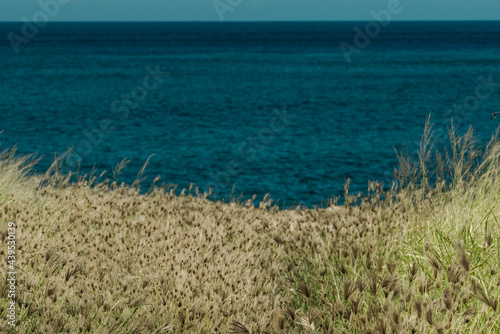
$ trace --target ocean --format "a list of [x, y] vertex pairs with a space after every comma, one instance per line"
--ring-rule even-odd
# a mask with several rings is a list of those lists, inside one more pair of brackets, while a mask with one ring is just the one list
[[460, 133], [472, 125], [482, 142], [489, 140], [500, 120], [490, 120], [490, 113], [500, 110], [500, 22], [391, 22], [376, 33], [365, 30], [367, 22], [93, 23], [50, 23], [26, 37], [22, 34], [23, 22], [0, 23], [0, 132], [1, 150], [17, 145], [19, 154], [35, 154], [43, 157], [35, 170], [43, 173], [56, 157], [73, 147], [73, 152], [62, 161], [63, 172], [95, 173], [113, 179], [113, 168], [125, 158], [131, 162], [116, 179], [132, 184], [150, 155], [141, 189], [147, 190], [157, 176], [161, 177], [157, 185], [178, 185], [178, 192], [192, 183], [202, 192], [212, 188], [218, 199], [257, 195], [258, 201], [268, 193], [280, 207], [324, 205], [326, 199], [343, 194], [346, 180], [351, 179], [349, 193], [366, 193], [369, 180], [378, 180], [390, 186], [397, 161], [395, 152], [404, 146], [412, 153], [418, 148], [426, 118], [430, 115], [437, 134], [436, 147], [444, 147], [447, 141], [446, 132], [453, 118]]

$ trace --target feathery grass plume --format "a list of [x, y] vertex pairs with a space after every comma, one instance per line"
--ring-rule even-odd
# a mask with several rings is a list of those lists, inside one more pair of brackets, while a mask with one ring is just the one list
[[285, 310], [285, 314], [287, 319], [289, 320], [290, 324], [294, 324], [295, 322], [295, 312], [291, 307], [287, 307]]
[[379, 255], [376, 259], [375, 262], [377, 268], [379, 272], [382, 272], [383, 265], [384, 263], [384, 259], [383, 257]]
[[459, 262], [463, 269], [468, 273], [470, 268], [470, 264], [467, 256], [465, 252], [463, 244], [458, 240], [456, 240], [455, 245], [457, 249], [459, 260]]
[[423, 307], [422, 302], [419, 298], [415, 298], [413, 301], [413, 305], [415, 309], [416, 313], [417, 311], [417, 316], [420, 318], [422, 314]]
[[349, 195], [349, 188], [351, 180], [351, 178], [347, 178], [347, 179], [344, 185], [344, 190], [345, 198], [346, 200]]
[[321, 314], [317, 309], [313, 308], [310, 308], [306, 316], [301, 317], [297, 323], [299, 325], [303, 327], [307, 330], [311, 330], [311, 331], [315, 332], [315, 323], [314, 323], [321, 315]]
[[[140, 171], [138, 172], [137, 177], [133, 184], [132, 183], [132, 188], [138, 185], [146, 179], [143, 175], [149, 163], [149, 161], [154, 155], [155, 154], [151, 154], [147, 159]], [[191, 191], [191, 187], [190, 186], [189, 192]]]
[[349, 298], [354, 292], [356, 288], [355, 284], [350, 280], [349, 279], [345, 279], [343, 283], [343, 287], [342, 292], [343, 299], [347, 301]]
[[384, 319], [380, 318], [377, 322], [375, 328], [376, 328], [376, 332], [379, 333], [383, 334], [388, 333], [388, 330], [386, 322], [385, 323]]
[[498, 301], [497, 299], [493, 299], [487, 296], [485, 290], [480, 282], [478, 282], [476, 278], [472, 278], [472, 290], [477, 298], [482, 302], [493, 309], [493, 311], [497, 311]]
[[387, 262], [387, 264], [386, 265], [389, 272], [389, 273], [393, 274], [396, 267], [396, 264], [395, 264], [391, 262]]
[[439, 271], [441, 268], [441, 267], [438, 260], [437, 259], [433, 254], [429, 253], [427, 253], [426, 256], [428, 260], [428, 261], [431, 266], [435, 271]]
[[489, 248], [492, 244], [493, 240], [491, 233], [488, 233], [487, 237], [486, 238], [486, 243]]
[[364, 288], [365, 286], [361, 278], [358, 278], [356, 281], [356, 286], [359, 292], [362, 293], [364, 292]]
[[400, 320], [400, 312], [392, 303], [389, 309], [389, 315], [392, 321], [395, 325], [398, 325]]
[[117, 164], [113, 170], [113, 179], [116, 181], [121, 174], [122, 172], [130, 162], [131, 161], [126, 159], [128, 158], [124, 158], [119, 164]]
[[433, 324], [433, 311], [431, 307], [430, 307], [426, 309], [425, 314], [425, 318], [427, 322], [431, 325]]
[[252, 333], [248, 330], [246, 326], [242, 324], [242, 323], [235, 320], [230, 323], [230, 326], [229, 333], [238, 334], [248, 334]]
[[409, 273], [408, 278], [409, 276], [409, 281], [411, 284], [416, 276], [417, 270], [417, 264], [418, 263], [414, 262], [409, 266]]
[[159, 175], [154, 179], [152, 184], [154, 185], [155, 184], [159, 181], [161, 180], [161, 176]]
[[434, 144], [432, 141], [433, 132], [432, 129], [432, 125], [430, 121], [431, 117], [430, 112], [424, 127], [424, 132], [421, 139], [420, 143], [419, 158], [421, 178], [421, 188], [426, 189], [429, 183], [429, 179], [430, 177], [428, 169], [428, 165], [430, 161], [432, 153], [432, 149]]
[[275, 324], [275, 328], [277, 331], [281, 331], [285, 329], [285, 314], [281, 308], [279, 306], [276, 310], [275, 308], [274, 318], [273, 319]]
[[359, 307], [360, 300], [354, 297], [350, 299], [351, 314], [352, 313], [356, 315], [357, 313], [358, 315]]
[[311, 296], [310, 292], [306, 284], [305, 283], [301, 283], [298, 288], [298, 291], [307, 298], [310, 298]]
[[371, 273], [369, 279], [369, 289], [370, 293], [374, 296], [377, 294], [378, 286], [378, 278], [376, 274], [375, 273]]
[[445, 306], [449, 311], [450, 309], [451, 311], [454, 300], [454, 295], [453, 291], [450, 287], [446, 287], [444, 291], [444, 302]]
[[473, 307], [464, 311], [463, 316], [463, 323], [467, 324], [467, 323], [471, 322], [474, 317], [476, 316], [477, 312], [477, 308]]
[[460, 278], [462, 273], [459, 267], [449, 266], [447, 272], [448, 281], [451, 283], [456, 283], [458, 282]]

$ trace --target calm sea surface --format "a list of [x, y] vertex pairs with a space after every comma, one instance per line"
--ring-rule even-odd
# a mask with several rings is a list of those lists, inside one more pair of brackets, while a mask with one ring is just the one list
[[[55, 156], [74, 146], [74, 154], [62, 164], [65, 171], [80, 169], [88, 173], [94, 167], [111, 179], [113, 167], [125, 158], [131, 160], [119, 179], [132, 184], [148, 156], [154, 154], [145, 173], [144, 189], [159, 175], [159, 184], [178, 184], [181, 189], [192, 182], [203, 190], [214, 186], [220, 198], [243, 193], [246, 198], [256, 193], [260, 199], [268, 192], [284, 207], [294, 204], [319, 205], [326, 199], [342, 193], [346, 178], [352, 178], [350, 192], [366, 192], [369, 179], [390, 182], [396, 162], [394, 149], [406, 145], [410, 151], [417, 148], [426, 118], [431, 112], [437, 131], [446, 131], [452, 117], [458, 120], [462, 131], [472, 124], [483, 141], [488, 140], [500, 121], [489, 120], [490, 112], [500, 110], [500, 22], [391, 22], [348, 62], [338, 45], [342, 42], [354, 45], [355, 27], [364, 28], [365, 22], [337, 23], [49, 23], [15, 53], [7, 37], [9, 31], [21, 35], [22, 23], [0, 23], [0, 132], [1, 149], [18, 145], [19, 153], [43, 155], [37, 171], [45, 171]], [[444, 140], [438, 139], [437, 146], [444, 146]]]

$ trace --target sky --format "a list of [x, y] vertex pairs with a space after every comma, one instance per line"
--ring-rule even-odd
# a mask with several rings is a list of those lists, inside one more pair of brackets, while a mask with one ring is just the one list
[[392, 20], [500, 20], [500, 0], [38, 0], [0, 0], [0, 21], [21, 21], [25, 18], [31, 21], [43, 20], [45, 14], [49, 21], [216, 21], [305, 21], [372, 20], [371, 11], [378, 12], [388, 9], [392, 2], [398, 2], [402, 11], [393, 15]]

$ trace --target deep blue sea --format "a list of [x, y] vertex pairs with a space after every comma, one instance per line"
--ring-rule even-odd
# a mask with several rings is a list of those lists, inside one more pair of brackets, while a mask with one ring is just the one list
[[[181, 190], [193, 183], [203, 191], [213, 186], [219, 198], [242, 194], [246, 199], [256, 193], [259, 199], [269, 192], [282, 208], [301, 203], [309, 206], [318, 205], [332, 196], [342, 194], [345, 180], [351, 177], [350, 193], [367, 192], [368, 180], [380, 180], [389, 185], [396, 165], [395, 150], [406, 144], [410, 152], [418, 147], [426, 118], [431, 112], [436, 131], [444, 133], [454, 117], [462, 132], [471, 124], [482, 140], [488, 140], [500, 121], [490, 120], [490, 112], [500, 110], [500, 22], [392, 22], [377, 35], [364, 42], [348, 63], [339, 43], [355, 44], [355, 26], [364, 30], [365, 22], [198, 23], [51, 23], [20, 44], [16, 53], [8, 38], [9, 31], [21, 36], [24, 23], [0, 23], [0, 138], [2, 150], [17, 145], [19, 153], [44, 156], [36, 169], [43, 173], [55, 158], [73, 146], [73, 154], [63, 161], [63, 170], [90, 172], [94, 167], [111, 179], [114, 166], [125, 158], [131, 161], [118, 179], [132, 183], [148, 157], [153, 154], [146, 171], [142, 189], [147, 189], [156, 176], [161, 176], [160, 185], [177, 184]], [[445, 145], [445, 137], [436, 141], [438, 146]]]

